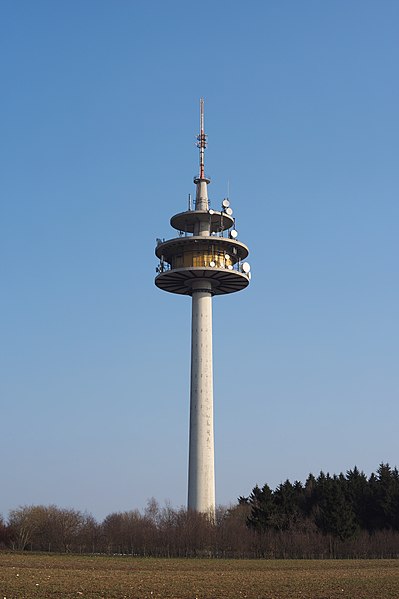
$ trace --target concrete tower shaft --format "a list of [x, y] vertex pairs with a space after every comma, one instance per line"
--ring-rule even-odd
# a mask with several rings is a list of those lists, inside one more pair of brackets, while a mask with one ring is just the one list
[[[209, 208], [208, 191], [208, 184], [210, 183], [210, 179], [202, 178], [204, 179], [197, 178], [193, 179], [196, 184], [196, 194], [195, 207], [196, 211], [203, 211], [207, 212]], [[210, 235], [209, 226], [207, 229], [207, 234]]]
[[214, 450], [213, 404], [212, 327], [212, 287], [209, 281], [194, 281], [192, 287], [192, 334], [191, 367], [190, 414], [189, 469], [188, 507], [199, 512], [209, 513], [214, 517], [215, 499]]
[[207, 143], [207, 137], [204, 131], [204, 103], [200, 100], [200, 134], [196, 137], [199, 150], [199, 175], [194, 178], [196, 189], [195, 209], [176, 214], [170, 219], [171, 226], [179, 232], [179, 236], [168, 240], [157, 239], [156, 255], [159, 259], [155, 283], [159, 288], [172, 293], [192, 296], [192, 325], [189, 458], [188, 491], [188, 508], [208, 515], [214, 519], [215, 506], [213, 399], [212, 340], [212, 296], [233, 293], [247, 287], [250, 280], [250, 265], [244, 261], [248, 255], [248, 248], [238, 240], [229, 200], [223, 200], [221, 211], [210, 209], [208, 194], [209, 178], [205, 176], [204, 154]]

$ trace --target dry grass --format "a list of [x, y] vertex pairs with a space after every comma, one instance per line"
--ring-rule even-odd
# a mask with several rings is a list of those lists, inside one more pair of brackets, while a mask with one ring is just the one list
[[399, 560], [336, 560], [332, 561], [278, 560], [151, 559], [120, 557], [89, 557], [0, 553], [0, 599], [71, 599], [196, 599], [367, 599], [399, 599]]

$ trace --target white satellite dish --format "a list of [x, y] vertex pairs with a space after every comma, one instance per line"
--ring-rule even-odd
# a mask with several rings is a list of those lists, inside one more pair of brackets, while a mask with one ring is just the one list
[[225, 211], [227, 215], [231, 216], [233, 214], [233, 210], [231, 208], [227, 208]]
[[248, 262], [244, 262], [242, 265], [242, 271], [246, 274], [248, 274], [250, 272], [251, 268], [249, 263]]
[[214, 210], [211, 209], [208, 211], [210, 215], [213, 215], [214, 214]]
[[222, 202], [223, 209], [224, 208], [229, 208], [230, 204], [229, 200], [228, 199], [224, 199]]
[[215, 267], [216, 265], [217, 264], [213, 261], [211, 261], [210, 264], [211, 267]]
[[233, 265], [229, 264], [227, 268], [230, 270], [233, 270]]
[[238, 232], [237, 231], [233, 229], [230, 233], [231, 238], [236, 239], [238, 235]]
[[229, 254], [226, 253], [224, 257], [226, 259], [224, 260], [229, 260], [230, 258]]

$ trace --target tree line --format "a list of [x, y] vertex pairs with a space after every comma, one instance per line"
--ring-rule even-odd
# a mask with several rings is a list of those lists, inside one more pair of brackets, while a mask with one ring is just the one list
[[168, 557], [188, 557], [203, 556], [226, 557], [313, 558], [344, 557], [399, 557], [399, 471], [388, 464], [381, 464], [376, 473], [368, 477], [356, 467], [345, 474], [331, 475], [321, 472], [317, 478], [310, 474], [305, 483], [286, 481], [273, 490], [266, 484], [262, 487], [255, 486], [249, 496], [239, 498], [236, 504], [228, 508], [218, 507], [214, 522], [202, 514], [168, 506], [162, 507], [152, 498], [144, 511], [134, 510], [109, 514], [102, 522], [97, 522], [92, 515], [72, 509], [65, 509], [54, 506], [23, 506], [10, 511], [7, 521], [0, 517], [0, 547], [7, 549], [55, 552], [69, 552]]
[[328, 539], [330, 555], [342, 552], [348, 555], [358, 550], [364, 553], [382, 551], [379, 545], [381, 538], [390, 539], [390, 552], [395, 555], [399, 555], [399, 475], [397, 468], [381, 463], [376, 474], [372, 473], [369, 478], [356, 467], [345, 474], [331, 476], [322, 472], [316, 479], [311, 473], [304, 484], [297, 481], [293, 484], [288, 480], [277, 487], [273, 492], [266, 483], [262, 488], [255, 486], [249, 497], [239, 497], [239, 503], [248, 506], [250, 512], [245, 523], [260, 536], [275, 532], [282, 538], [291, 536], [300, 540], [307, 535], [324, 540]]

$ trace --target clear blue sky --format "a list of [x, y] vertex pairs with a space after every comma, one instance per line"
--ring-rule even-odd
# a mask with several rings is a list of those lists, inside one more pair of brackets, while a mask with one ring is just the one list
[[209, 147], [206, 156], [212, 205], [217, 208], [229, 188], [240, 238], [251, 249], [252, 283], [245, 292], [214, 299], [214, 358], [217, 503], [228, 504], [265, 481], [274, 487], [287, 478], [304, 480], [309, 472], [340, 472], [356, 465], [370, 475], [382, 461], [399, 466], [399, 324], [398, 238], [399, 140], [399, 4], [395, 1], [311, 1], [187, 2], [2, 0], [0, 8], [1, 93], [0, 98], [0, 274], [1, 514], [22, 504], [50, 504], [87, 510], [100, 518], [113, 511], [144, 507], [150, 496], [180, 506], [186, 503], [189, 399], [190, 299], [163, 293], [155, 287], [155, 237], [172, 237], [169, 216], [185, 209], [198, 161], [196, 146], [199, 98], [204, 96]]

